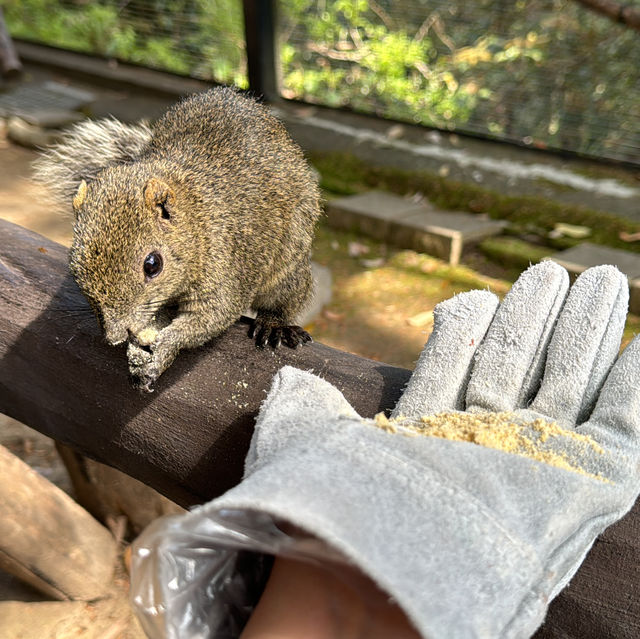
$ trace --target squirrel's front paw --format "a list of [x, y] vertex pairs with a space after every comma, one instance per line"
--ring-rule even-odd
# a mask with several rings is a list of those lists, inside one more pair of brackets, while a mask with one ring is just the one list
[[127, 354], [129, 365], [129, 371], [133, 386], [143, 392], [150, 393], [154, 391], [153, 386], [162, 373], [171, 365], [178, 351], [172, 344], [168, 334], [161, 331], [156, 333], [156, 341], [147, 344], [135, 337], [130, 338], [127, 350]]
[[130, 378], [133, 386], [143, 392], [150, 393], [154, 391], [153, 385], [162, 371], [158, 369], [153, 352], [149, 346], [142, 346], [138, 343], [129, 341], [127, 348], [127, 355], [129, 367]]
[[309, 333], [299, 326], [291, 325], [284, 325], [273, 323], [256, 317], [251, 327], [248, 336], [254, 339], [258, 347], [263, 348], [269, 345], [277, 349], [282, 343], [291, 348], [295, 348], [313, 340]]

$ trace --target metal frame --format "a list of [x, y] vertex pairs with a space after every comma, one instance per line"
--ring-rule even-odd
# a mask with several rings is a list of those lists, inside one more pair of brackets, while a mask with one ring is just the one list
[[243, 0], [249, 88], [253, 94], [268, 101], [280, 100], [280, 68], [278, 56], [276, 22], [276, 0]]

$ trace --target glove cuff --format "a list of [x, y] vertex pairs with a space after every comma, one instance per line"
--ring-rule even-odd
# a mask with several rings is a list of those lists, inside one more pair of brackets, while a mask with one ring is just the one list
[[[349, 423], [341, 434], [342, 442], [339, 446], [335, 439], [282, 449], [265, 464], [246, 477], [242, 483], [196, 512], [217, 515], [226, 510], [262, 512], [306, 530], [343, 555], [395, 599], [424, 637], [528, 637], [542, 621], [548, 601], [531, 585], [545, 582], [537, 556], [500, 526], [474, 497], [434, 471], [425, 470], [400, 453], [387, 451], [389, 433], [378, 431], [382, 445], [371, 445], [371, 425]], [[368, 436], [363, 438], [360, 429], [368, 429]]]

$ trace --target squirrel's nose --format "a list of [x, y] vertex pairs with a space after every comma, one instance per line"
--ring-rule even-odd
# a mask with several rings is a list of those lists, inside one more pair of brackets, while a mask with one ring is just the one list
[[121, 344], [127, 340], [128, 336], [128, 322], [119, 315], [115, 310], [108, 307], [101, 307], [101, 312], [102, 326], [105, 339], [110, 345], [115, 346]]
[[109, 331], [105, 330], [105, 339], [110, 345], [115, 346], [124, 343], [127, 339], [128, 336], [127, 331], [113, 330]]

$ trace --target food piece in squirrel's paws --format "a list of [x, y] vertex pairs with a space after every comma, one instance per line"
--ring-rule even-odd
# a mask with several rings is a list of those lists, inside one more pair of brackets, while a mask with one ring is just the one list
[[145, 328], [136, 335], [137, 342], [141, 346], [149, 346], [155, 342], [159, 332], [154, 326], [150, 326]]

